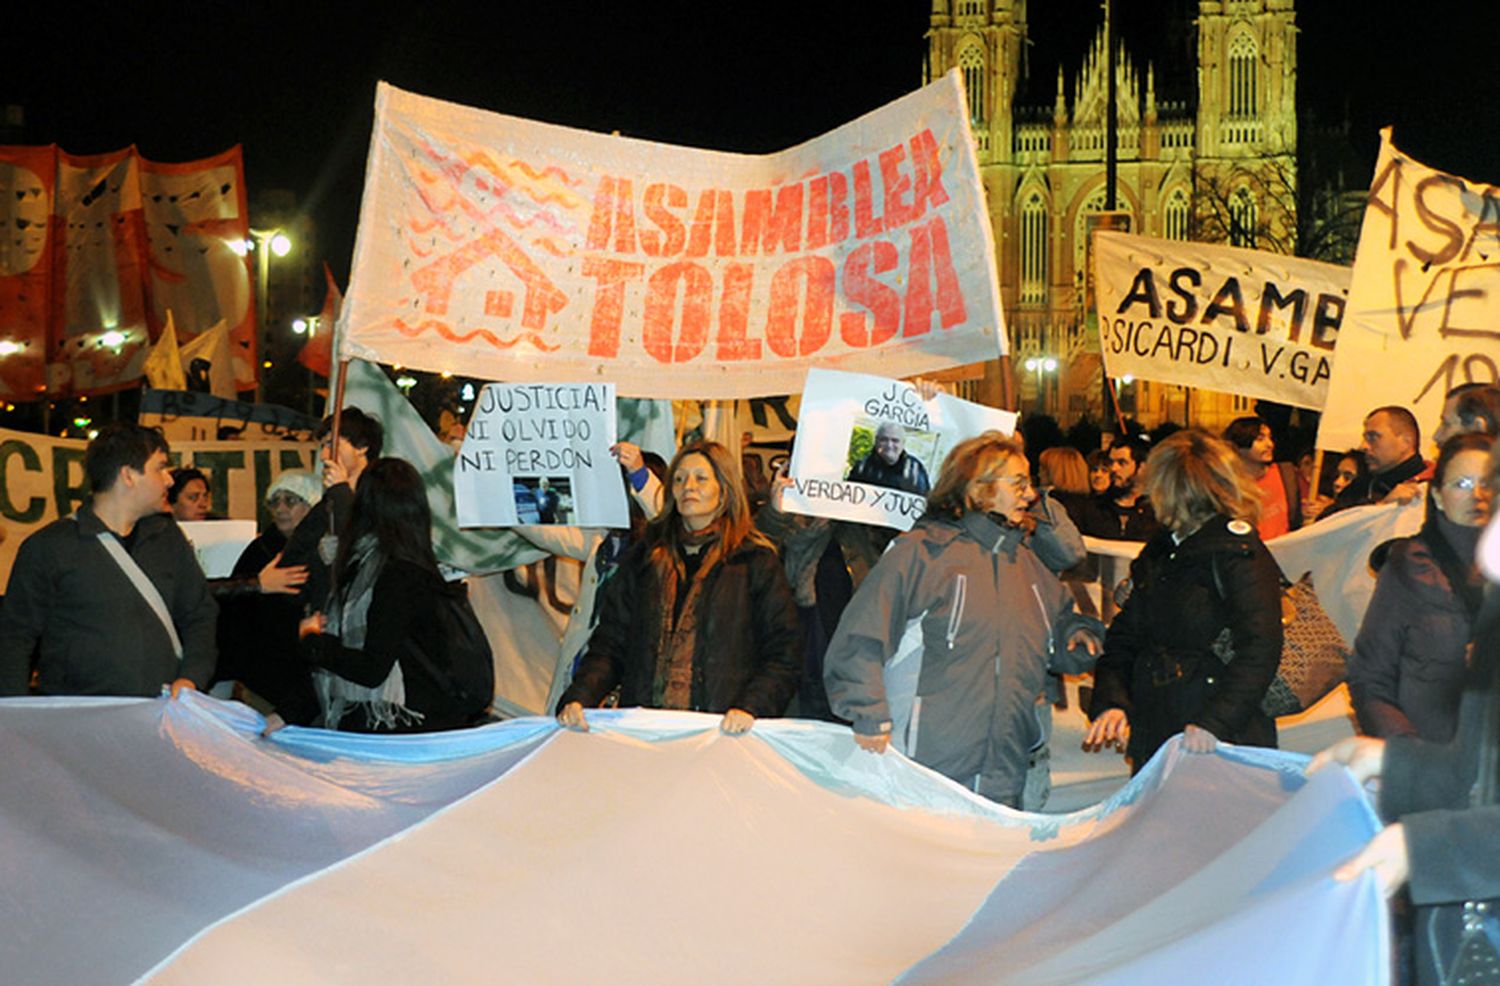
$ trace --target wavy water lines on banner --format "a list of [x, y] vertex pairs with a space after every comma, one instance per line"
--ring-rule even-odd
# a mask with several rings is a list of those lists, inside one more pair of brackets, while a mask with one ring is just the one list
[[[512, 158], [508, 166], [497, 161], [484, 149], [476, 149], [465, 154], [464, 161], [467, 166], [485, 170], [504, 186], [504, 190], [513, 189], [524, 194], [540, 205], [559, 204], [568, 212], [588, 207], [588, 199], [571, 191], [570, 186], [581, 184], [581, 180], [568, 181], [566, 173], [556, 166], [550, 166], [539, 172]], [[561, 188], [545, 178], [555, 172], [565, 180]]]
[[413, 326], [397, 316], [393, 321], [394, 326], [403, 334], [413, 338], [430, 331], [435, 332], [445, 340], [465, 345], [477, 337], [498, 349], [511, 349], [523, 342], [528, 342], [544, 353], [556, 352], [561, 346], [548, 344], [539, 334], [526, 329], [510, 337], [501, 337], [489, 330], [481, 328], [465, 333], [455, 331], [444, 321], [433, 319], [426, 319]]
[[521, 171], [534, 181], [539, 181], [554, 174], [569, 187], [575, 188], [582, 184], [582, 179], [572, 179], [560, 167], [553, 165], [548, 166], [539, 173], [524, 162], [514, 158], [508, 164]]
[[561, 258], [570, 256], [571, 252], [557, 245], [556, 241], [545, 237], [538, 237], [531, 241], [534, 245], [555, 257]]

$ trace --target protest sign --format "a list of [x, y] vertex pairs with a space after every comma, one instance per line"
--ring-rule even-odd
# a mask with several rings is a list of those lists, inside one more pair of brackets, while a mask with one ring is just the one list
[[1392, 143], [1390, 129], [1382, 130], [1382, 142], [1358, 246], [1347, 311], [1336, 352], [1339, 370], [1332, 382], [1319, 430], [1318, 447], [1328, 449], [1351, 448], [1360, 443], [1363, 418], [1381, 405], [1400, 405], [1412, 410], [1425, 432], [1436, 425], [1447, 390], [1464, 382], [1495, 383], [1500, 376], [1500, 268], [1500, 189], [1434, 170], [1405, 155]]
[[765, 156], [720, 153], [591, 133], [483, 112], [380, 85], [340, 355], [517, 382], [612, 380], [626, 396], [723, 399], [793, 392], [811, 365], [908, 376], [996, 358], [1006, 349], [991, 227], [956, 71], [923, 89], [796, 148]]
[[225, 399], [209, 393], [190, 391], [150, 389], [143, 392], [138, 420], [143, 425], [159, 428], [170, 442], [249, 438], [265, 441], [310, 441], [320, 421], [280, 405], [252, 403]]
[[1101, 349], [1107, 373], [1221, 391], [1315, 409], [1323, 407], [1332, 372], [1334, 348], [1345, 309], [1350, 269], [1261, 251], [1100, 231], [1094, 235], [1093, 251]]
[[205, 520], [180, 522], [179, 526], [192, 546], [200, 566], [208, 578], [223, 578], [231, 575], [234, 565], [244, 550], [257, 535], [257, 524], [251, 520]]
[[613, 384], [489, 384], [482, 390], [467, 429], [453, 476], [459, 526], [513, 526], [517, 524], [554, 524], [619, 528], [630, 526], [619, 464], [609, 452], [615, 441], [615, 393]]
[[[0, 586], [7, 583], [17, 549], [26, 536], [55, 519], [72, 514], [88, 495], [82, 460], [87, 442], [0, 429]], [[276, 476], [288, 469], [313, 469], [316, 451], [314, 445], [282, 442], [228, 442], [177, 443], [172, 446], [173, 465], [192, 465], [209, 476], [212, 512], [221, 516], [269, 523], [269, 515], [262, 512], [264, 497]]]
[[793, 485], [784, 492], [783, 507], [790, 512], [909, 529], [925, 509], [926, 497], [945, 457], [956, 443], [990, 429], [1013, 434], [1018, 415], [940, 394], [925, 402], [912, 384], [874, 376], [816, 369], [809, 371], [801, 404], [801, 417], [792, 464]]

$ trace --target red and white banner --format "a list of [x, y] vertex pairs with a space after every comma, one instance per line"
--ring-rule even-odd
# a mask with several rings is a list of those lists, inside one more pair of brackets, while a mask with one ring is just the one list
[[811, 366], [902, 377], [995, 358], [1006, 350], [990, 224], [956, 72], [815, 140], [773, 155], [751, 156], [677, 147], [526, 121], [410, 94], [381, 83], [339, 355], [514, 382], [616, 382], [621, 395], [669, 398], [744, 397], [797, 392]]
[[20, 235], [0, 237], [0, 400], [28, 400], [50, 395], [103, 392], [133, 385], [140, 379], [146, 353], [171, 312], [183, 344], [222, 320], [231, 329], [238, 387], [254, 387], [256, 360], [249, 266], [242, 247], [249, 233], [241, 154], [238, 147], [212, 158], [180, 164], [150, 163], [131, 149], [83, 158], [46, 147], [0, 147], [0, 225]]

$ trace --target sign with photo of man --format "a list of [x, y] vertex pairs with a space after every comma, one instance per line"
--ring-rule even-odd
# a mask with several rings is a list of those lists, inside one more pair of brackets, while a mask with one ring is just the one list
[[790, 512], [909, 529], [926, 509], [926, 498], [939, 473], [943, 459], [956, 443], [990, 429], [1013, 433], [1017, 414], [978, 405], [941, 393], [928, 402], [913, 384], [876, 376], [816, 369], [808, 371], [791, 468], [792, 485], [783, 493], [783, 508]]

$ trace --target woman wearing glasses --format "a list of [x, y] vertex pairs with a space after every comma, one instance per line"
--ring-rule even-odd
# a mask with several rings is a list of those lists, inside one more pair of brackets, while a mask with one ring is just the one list
[[827, 652], [824, 677], [833, 713], [850, 721], [859, 747], [881, 754], [893, 743], [908, 756], [1001, 804], [1019, 807], [1031, 752], [1045, 740], [1035, 709], [1048, 669], [1077, 674], [1092, 666], [1102, 626], [1075, 611], [1072, 596], [1026, 544], [1025, 513], [1035, 498], [1026, 457], [1017, 443], [995, 431], [959, 443], [947, 456], [922, 518], [910, 532], [896, 539], [860, 587], [845, 612]]
[[1474, 561], [1478, 539], [1490, 513], [1490, 493], [1486, 478], [1491, 436], [1471, 433], [1450, 438], [1442, 447], [1428, 493], [1426, 519], [1418, 534], [1382, 544], [1372, 555], [1371, 564], [1379, 571], [1376, 587], [1348, 664], [1350, 691], [1361, 732], [1381, 738], [1408, 735], [1436, 743], [1447, 743], [1454, 735], [1472, 625], [1481, 601], [1483, 582]]
[[1111, 624], [1096, 672], [1085, 749], [1123, 748], [1137, 773], [1166, 741], [1180, 731], [1189, 752], [1211, 752], [1218, 741], [1275, 747], [1275, 722], [1261, 710], [1261, 702], [1276, 673], [1283, 645], [1279, 568], [1255, 532], [1260, 494], [1228, 443], [1199, 430], [1185, 430], [1164, 439], [1145, 463], [1144, 491], [1164, 529], [1148, 541], [1130, 568], [1131, 593]]

